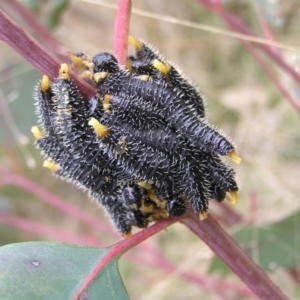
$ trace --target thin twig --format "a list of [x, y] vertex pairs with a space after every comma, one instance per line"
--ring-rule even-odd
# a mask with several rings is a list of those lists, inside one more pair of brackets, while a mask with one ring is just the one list
[[118, 0], [118, 5], [115, 24], [113, 53], [116, 58], [117, 58], [119, 65], [125, 65], [128, 45], [128, 35], [130, 23], [131, 5], [131, 0]]
[[281, 82], [279, 78], [276, 75], [274, 71], [267, 64], [261, 56], [254, 48], [253, 46], [245, 42], [243, 42], [243, 43], [245, 47], [248, 51], [254, 58], [271, 79], [274, 83], [278, 89], [287, 100], [294, 109], [299, 113], [300, 113], [300, 103], [287, 89]]
[[204, 221], [200, 221], [197, 215], [189, 212], [189, 217], [182, 221], [185, 225], [205, 242], [216, 254], [225, 263], [235, 272], [260, 299], [286, 300], [288, 299], [276, 285], [271, 281], [266, 273], [257, 265], [253, 261], [237, 243], [234, 239], [227, 234], [214, 219], [210, 216]]
[[130, 238], [123, 240], [112, 246], [108, 252], [101, 260], [86, 278], [74, 296], [73, 300], [78, 300], [82, 294], [88, 287], [107, 264], [114, 259], [119, 257], [126, 252], [142, 242], [150, 237], [182, 219], [183, 218], [171, 218], [165, 219], [141, 231], [134, 235]]
[[[53, 80], [57, 77], [61, 62], [52, 56], [45, 48], [32, 38], [17, 24], [0, 9], [0, 39], [7, 43], [11, 47], [30, 63], [39, 71], [43, 74], [47, 75]], [[76, 85], [79, 89], [82, 95], [86, 97], [93, 96], [95, 92], [94, 88], [84, 81], [80, 79], [74, 74], [71, 71], [70, 74]]]
[[[268, 41], [266, 39], [255, 36], [250, 36], [246, 34], [242, 34], [238, 33], [232, 31], [219, 28], [205, 24], [202, 24], [174, 17], [169, 15], [163, 14], [154, 13], [149, 11], [144, 10], [135, 8], [132, 8], [132, 14], [138, 15], [152, 19], [170, 23], [182, 26], [201, 30], [229, 37], [230, 38], [240, 39], [246, 41], [254, 43], [266, 45], [294, 52], [299, 52], [299, 49], [292, 45], [288, 45], [281, 43]], [[117, 5], [107, 1], [97, 0], [80, 0], [83, 2], [98, 5], [112, 9], [117, 9]]]
[[56, 53], [62, 61], [67, 61], [68, 57], [67, 53], [67, 49], [58, 42], [44, 25], [41, 24], [32, 12], [21, 3], [15, 0], [4, 1], [4, 5], [14, 12], [12, 13], [17, 13], [21, 20], [25, 22], [32, 30], [37, 38], [45, 44], [51, 51]]
[[[228, 26], [228, 27], [237, 32], [243, 34], [254, 37], [257, 36], [246, 26], [242, 20], [241, 20], [235, 15], [224, 9], [223, 6], [217, 10], [215, 4], [214, 6], [214, 1], [206, 0], [195, 0], [200, 3], [209, 10], [214, 13], [219, 15]], [[269, 46], [257, 43], [254, 45], [259, 48], [280, 67], [284, 70], [291, 76], [298, 85], [300, 85], [300, 75], [290, 66], [289, 66], [279, 54], [273, 51], [273, 49]]]

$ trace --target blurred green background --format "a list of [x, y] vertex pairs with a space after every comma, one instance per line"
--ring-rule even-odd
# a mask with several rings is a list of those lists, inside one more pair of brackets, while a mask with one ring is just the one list
[[[207, 98], [206, 104], [208, 120], [224, 131], [234, 142], [244, 162], [238, 166], [234, 165], [240, 189], [240, 202], [233, 209], [242, 217], [240, 221], [227, 227], [228, 232], [235, 235], [256, 262], [269, 271], [271, 277], [292, 300], [300, 296], [300, 216], [299, 212], [300, 204], [300, 123], [299, 114], [289, 104], [265, 72], [238, 40], [234, 38], [170, 23], [161, 19], [155, 20], [132, 13], [130, 32], [134, 37], [143, 39], [157, 48], [169, 60], [179, 66]], [[1, 168], [9, 173], [20, 168], [27, 178], [106, 223], [110, 222], [95, 202], [90, 201], [84, 193], [54, 177], [49, 170], [42, 168], [42, 157], [33, 145], [34, 140], [29, 129], [38, 122], [34, 112], [33, 90], [41, 75], [5, 44], [0, 42], [0, 109], [1, 125], [0, 140]], [[150, 245], [157, 249], [176, 265], [175, 271], [167, 274], [156, 268], [134, 263], [125, 257], [120, 260], [121, 273], [132, 299], [223, 299], [218, 295], [209, 293], [207, 286], [200, 287], [183, 280], [179, 275], [184, 271], [192, 271], [206, 278], [208, 285], [211, 278], [217, 279], [225, 273], [228, 280], [244, 286], [234, 274], [226, 272], [223, 265], [214, 260], [212, 251], [181, 224], [177, 224], [147, 241]], [[93, 55], [101, 51], [111, 51], [113, 42], [115, 10], [103, 6], [82, 1], [36, 1], [22, 0], [24, 4], [31, 8], [39, 20], [51, 30], [54, 37], [65, 47], [65, 51], [77, 51]], [[289, 45], [299, 46], [300, 4], [298, 0], [284, 1], [259, 0], [249, 1], [228, 0], [223, 2], [224, 7], [241, 19], [258, 35], [264, 36], [258, 17], [263, 18], [277, 41]], [[51, 207], [23, 190], [0, 182], [0, 212], [5, 212], [70, 232], [100, 238], [106, 246], [118, 240], [117, 236], [102, 235]], [[195, 1], [167, 0], [135, 0], [133, 8], [224, 29], [225, 25], [218, 16], [212, 14]], [[34, 240], [45, 240], [45, 237], [0, 224], [0, 244]], [[266, 61], [285, 88], [299, 100], [300, 88], [270, 60]], [[300, 71], [299, 53], [276, 49], [293, 68]], [[34, 32], [4, 0], [2, 8], [34, 37]], [[241, 295], [223, 290], [233, 299], [243, 299]], [[218, 204], [211, 204], [211, 213], [220, 214]], [[13, 149], [17, 157], [12, 156]]]

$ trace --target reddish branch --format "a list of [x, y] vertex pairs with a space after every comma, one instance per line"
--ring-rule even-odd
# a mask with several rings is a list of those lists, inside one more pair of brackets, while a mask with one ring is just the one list
[[[214, 0], [195, 0], [212, 12], [219, 15], [228, 26], [230, 28], [234, 31], [251, 36], [258, 37], [244, 24], [245, 23], [233, 14], [223, 8], [222, 4], [218, 1], [217, 6]], [[300, 85], [300, 76], [292, 67], [287, 64], [277, 51], [273, 51], [273, 47], [256, 43], [255, 46], [259, 48], [270, 58], [276, 62], [278, 66], [280, 66], [287, 73], [291, 76], [298, 85]]]
[[[61, 62], [57, 59], [52, 56], [45, 48], [32, 38], [17, 24], [10, 18], [0, 9], [0, 38], [17, 52], [25, 59], [30, 63], [39, 71], [43, 74], [48, 75], [52, 80], [57, 77]], [[71, 76], [75, 83], [78, 87], [82, 94], [87, 97], [91, 96], [95, 94], [95, 90], [88, 84], [70, 72]]]
[[272, 80], [278, 89], [282, 94], [288, 101], [293, 108], [299, 113], [300, 113], [300, 103], [287, 89], [282, 83], [281, 81], [276, 74], [268, 65], [262, 57], [258, 52], [253, 46], [246, 42], [242, 42], [245, 47], [249, 52], [255, 59]]
[[117, 59], [120, 65], [125, 65], [126, 61], [126, 56], [128, 44], [128, 35], [130, 23], [131, 7], [131, 0], [118, 0], [118, 5], [115, 24], [114, 41], [113, 53], [114, 55]]
[[9, 8], [13, 13], [17, 13], [21, 19], [23, 21], [31, 28], [35, 35], [40, 40], [52, 51], [59, 55], [60, 59], [64, 61], [68, 59], [67, 51], [53, 36], [46, 27], [41, 24], [32, 12], [19, 2], [15, 0], [11, 0], [9, 1], [5, 1], [5, 6]]
[[119, 258], [123, 254], [134, 247], [155, 234], [163, 230], [169, 226], [184, 218], [169, 218], [161, 221], [145, 229], [134, 235], [130, 238], [123, 240], [114, 245], [110, 247], [108, 252], [96, 266], [87, 277], [80, 287], [73, 299], [74, 300], [80, 299], [80, 297], [101, 271], [104, 267], [114, 259]]
[[189, 214], [189, 218], [183, 220], [182, 222], [208, 245], [216, 254], [225, 263], [241, 278], [260, 299], [284, 300], [288, 299], [277, 286], [273, 283], [265, 272], [256, 264], [252, 260], [230, 235], [228, 235], [214, 220], [210, 215], [205, 221], [200, 221], [197, 215], [193, 214]]

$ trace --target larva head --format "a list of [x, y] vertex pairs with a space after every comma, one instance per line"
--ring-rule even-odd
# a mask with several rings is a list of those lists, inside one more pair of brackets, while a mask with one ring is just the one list
[[103, 72], [112, 73], [117, 72], [119, 68], [118, 65], [117, 59], [111, 54], [106, 52], [102, 52], [100, 53], [99, 53], [93, 57], [93, 65], [94, 63], [93, 72], [96, 73]]

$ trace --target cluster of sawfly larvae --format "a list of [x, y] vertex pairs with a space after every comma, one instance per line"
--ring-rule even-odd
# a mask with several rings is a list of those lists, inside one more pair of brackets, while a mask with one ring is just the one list
[[[179, 70], [149, 45], [130, 36], [129, 41], [134, 45], [136, 54], [128, 57], [126, 68], [120, 67], [112, 53], [100, 52], [91, 59], [81, 53], [71, 54], [71, 65], [62, 64], [58, 76], [52, 84], [46, 74], [39, 83], [36, 92], [36, 97], [40, 129], [36, 126], [32, 128], [38, 148], [41, 149], [46, 158], [44, 166], [49, 168], [58, 176], [71, 182], [84, 189], [106, 209], [118, 231], [125, 237], [131, 236], [132, 225], [143, 229], [150, 222], [165, 218], [182, 216], [188, 208], [199, 214], [201, 219], [207, 218], [209, 199], [215, 199], [220, 202], [227, 198], [232, 202], [237, 202], [237, 186], [233, 169], [221, 161], [220, 156], [228, 155], [237, 164], [241, 160], [237, 154], [234, 147], [222, 133], [209, 124], [205, 116], [203, 98], [192, 84], [183, 76]], [[88, 100], [82, 96], [68, 74], [69, 67], [94, 85], [98, 92]]]

